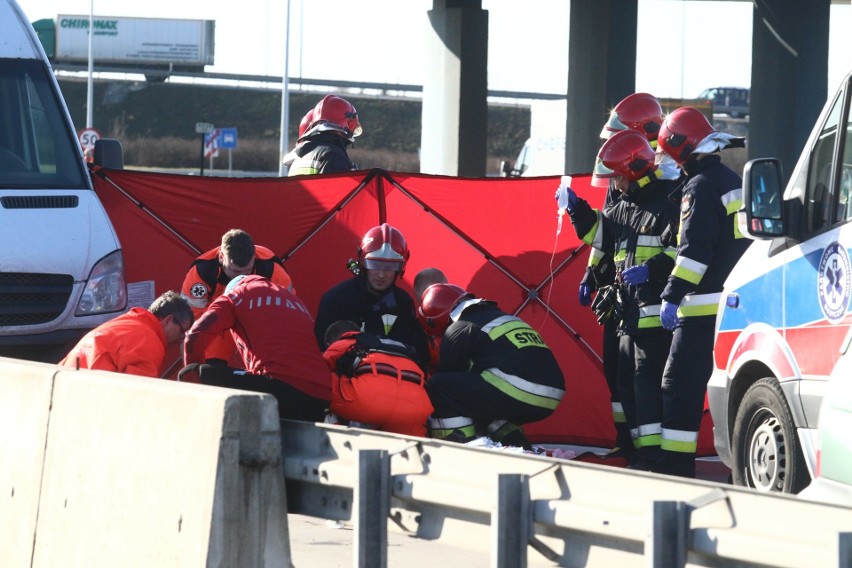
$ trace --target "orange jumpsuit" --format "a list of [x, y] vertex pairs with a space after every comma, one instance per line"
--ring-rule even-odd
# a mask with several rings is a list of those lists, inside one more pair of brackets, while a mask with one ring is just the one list
[[[413, 359], [416, 355], [408, 346], [389, 339], [358, 332], [347, 332], [337, 341], [331, 344], [323, 355], [332, 371], [331, 411], [338, 416], [347, 420], [375, 425], [382, 431], [426, 437], [426, 422], [433, 408], [425, 389], [425, 378], [423, 370]], [[412, 356], [404, 355], [407, 349]]]
[[[230, 279], [224, 272], [218, 258], [220, 247], [216, 247], [197, 257], [191, 266], [182, 285], [181, 294], [189, 303], [196, 320], [201, 316], [213, 300], [222, 295]], [[291, 279], [281, 262], [270, 249], [255, 244], [255, 261], [252, 273], [266, 277], [273, 282], [294, 292]], [[229, 332], [209, 345], [205, 354], [205, 359], [221, 359], [228, 362], [235, 353], [235, 346]]]
[[102, 324], [84, 336], [58, 365], [66, 367], [103, 370], [157, 378], [163, 364], [167, 347], [167, 339], [159, 319], [146, 309], [134, 307], [130, 311]]

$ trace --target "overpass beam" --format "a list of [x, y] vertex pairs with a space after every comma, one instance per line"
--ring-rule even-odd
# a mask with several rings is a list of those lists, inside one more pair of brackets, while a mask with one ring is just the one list
[[568, 69], [565, 173], [591, 172], [601, 141], [599, 133], [611, 110], [622, 98], [635, 91], [636, 71], [638, 0], [573, 0], [570, 7]]
[[486, 175], [487, 147], [487, 74], [488, 12], [481, 9], [481, 0], [433, 0], [433, 8], [428, 13], [430, 29], [427, 35], [426, 66], [424, 77], [422, 106], [421, 173], [466, 176], [482, 176]]
[[830, 0], [812, 0], [806, 3], [795, 0], [764, 0], [754, 3], [752, 61], [748, 150], [749, 158], [772, 156], [781, 158], [785, 180], [789, 177], [801, 151], [826, 99], [827, 89]]

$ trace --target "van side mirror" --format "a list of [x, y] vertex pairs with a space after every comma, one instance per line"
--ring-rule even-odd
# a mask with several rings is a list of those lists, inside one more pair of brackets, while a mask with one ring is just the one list
[[760, 238], [772, 238], [784, 236], [788, 223], [783, 202], [783, 192], [784, 188], [781, 183], [782, 175], [780, 159], [772, 158], [762, 158], [749, 161], [744, 168], [743, 183], [743, 200], [745, 219], [744, 229], [749, 236]]
[[500, 177], [511, 177], [513, 168], [509, 162], [505, 160], [501, 160], [500, 165]]
[[93, 160], [94, 164], [105, 168], [114, 169], [124, 169], [123, 150], [119, 140], [109, 139], [100, 139], [95, 142], [93, 156]]

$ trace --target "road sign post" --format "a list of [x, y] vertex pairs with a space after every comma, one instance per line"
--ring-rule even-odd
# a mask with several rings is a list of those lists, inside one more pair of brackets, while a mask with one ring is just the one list
[[93, 156], [95, 142], [101, 138], [101, 134], [97, 129], [89, 127], [90, 128], [84, 128], [78, 131], [78, 138], [85, 157], [87, 161], [91, 161], [91, 156]]
[[228, 175], [231, 176], [232, 170], [232, 149], [237, 147], [237, 128], [226, 128], [224, 127], [219, 129], [220, 133], [218, 147], [224, 149], [228, 149]]
[[203, 176], [204, 174], [205, 142], [206, 135], [210, 133], [214, 130], [214, 125], [210, 123], [198, 122], [195, 126], [195, 132], [201, 134], [200, 170], [200, 175]]

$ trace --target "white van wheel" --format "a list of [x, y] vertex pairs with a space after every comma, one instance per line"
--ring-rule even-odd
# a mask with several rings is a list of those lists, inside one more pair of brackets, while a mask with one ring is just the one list
[[774, 378], [769, 377], [758, 380], [747, 391], [738, 408], [732, 436], [732, 456], [733, 460], [732, 475], [734, 484], [754, 488], [762, 492], [798, 493], [810, 480], [795, 429], [792, 416], [782, 390]]

